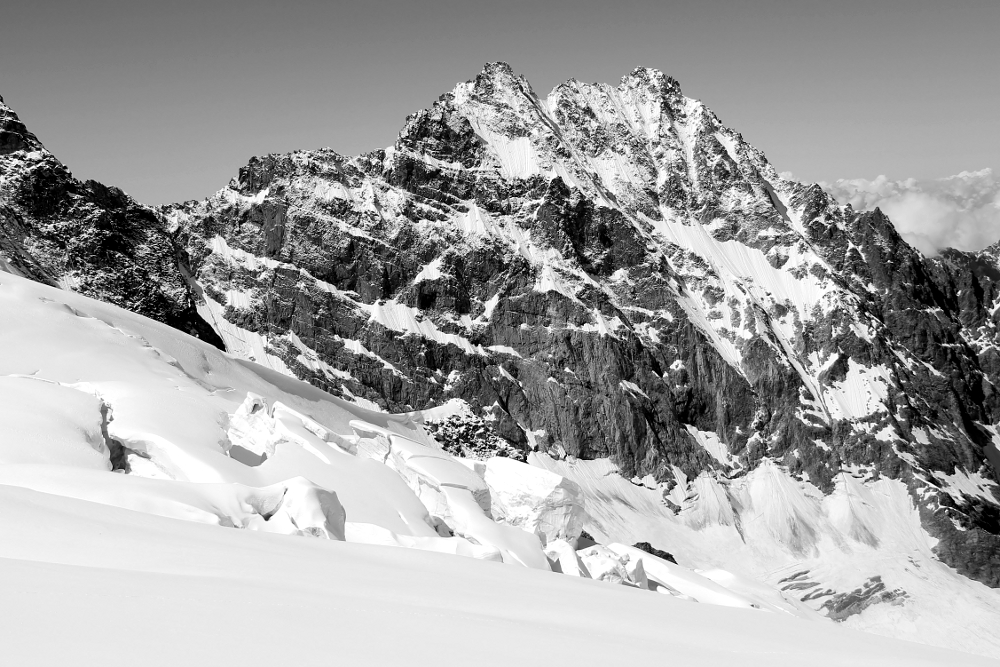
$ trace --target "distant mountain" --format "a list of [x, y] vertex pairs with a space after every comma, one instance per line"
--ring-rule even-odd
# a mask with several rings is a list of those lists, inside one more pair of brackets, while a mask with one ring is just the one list
[[[0, 229], [10, 270], [107, 300], [213, 341], [220, 337], [229, 352], [299, 378], [363, 406], [419, 413], [430, 432], [452, 452], [479, 459], [496, 452], [550, 466], [592, 492], [590, 533], [601, 540], [644, 541], [698, 565], [735, 563], [838, 620], [944, 644], [965, 632], [1000, 654], [1000, 637], [973, 629], [1000, 616], [1000, 597], [953, 574], [1000, 588], [999, 394], [1000, 245], [975, 254], [951, 250], [929, 259], [905, 242], [879, 210], [861, 213], [837, 203], [820, 187], [783, 179], [759, 151], [656, 69], [636, 69], [614, 86], [568, 81], [542, 99], [504, 63], [496, 63], [408, 119], [394, 146], [349, 158], [327, 149], [253, 158], [229, 185], [204, 201], [148, 209], [113, 188], [75, 181], [4, 106], [0, 144]], [[946, 615], [933, 595], [938, 586], [952, 587], [970, 613], [937, 637], [932, 625]], [[659, 500], [645, 510], [594, 476], [617, 470], [639, 492]], [[923, 620], [908, 631], [881, 621], [891, 606], [914, 609]]]

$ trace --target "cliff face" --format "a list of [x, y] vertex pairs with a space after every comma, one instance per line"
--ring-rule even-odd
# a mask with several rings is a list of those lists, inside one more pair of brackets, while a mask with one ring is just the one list
[[820, 189], [782, 178], [764, 157], [699, 102], [683, 96], [677, 82], [654, 70], [636, 69], [616, 87], [570, 81], [542, 99], [504, 64], [495, 64], [408, 119], [393, 147], [349, 158], [327, 149], [255, 158], [214, 197], [149, 211], [116, 190], [74, 180], [7, 111], [1, 157], [6, 262], [25, 275], [62, 283], [210, 338], [216, 330], [230, 350], [351, 399], [395, 411], [461, 405], [460, 420], [443, 408], [429, 415], [443, 439], [475, 440], [475, 450], [540, 450], [558, 457], [611, 458], [629, 475], [683, 487], [706, 472], [722, 486], [768, 462], [830, 494], [844, 474], [870, 481], [888, 477], [905, 483], [943, 562], [990, 586], [1000, 586], [998, 437], [997, 249], [926, 258], [905, 243], [880, 212], [859, 213], [838, 204]]

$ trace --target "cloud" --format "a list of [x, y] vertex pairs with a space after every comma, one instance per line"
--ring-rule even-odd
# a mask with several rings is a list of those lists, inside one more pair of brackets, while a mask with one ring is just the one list
[[989, 168], [974, 172], [964, 172], [944, 179], [920, 181], [913, 179], [893, 182], [882, 175], [872, 180], [860, 179], [842, 180], [819, 184], [843, 204], [849, 203], [857, 210], [872, 210], [877, 207], [887, 215], [904, 238], [927, 255], [934, 255], [947, 246], [969, 251], [980, 250], [1000, 240], [1000, 178]]

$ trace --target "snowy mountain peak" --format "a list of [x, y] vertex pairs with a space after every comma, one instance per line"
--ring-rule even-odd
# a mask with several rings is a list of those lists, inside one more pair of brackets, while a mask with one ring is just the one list
[[[698, 562], [745, 563], [752, 572], [833, 618], [879, 618], [888, 606], [910, 605], [935, 618], [928, 589], [957, 585], [988, 619], [1000, 619], [1000, 608], [981, 592], [1000, 583], [997, 464], [1000, 435], [997, 256], [957, 252], [931, 261], [909, 246], [880, 212], [860, 213], [831, 199], [821, 188], [784, 179], [759, 151], [661, 71], [639, 67], [614, 85], [568, 81], [542, 99], [505, 63], [491, 63], [477, 76], [409, 117], [392, 147], [351, 157], [327, 149], [253, 158], [227, 187], [203, 201], [151, 209], [91, 186], [21, 168], [4, 183], [22, 264], [32, 261], [63, 283], [223, 344], [231, 354], [309, 382], [360, 409], [404, 412], [474, 471], [493, 455], [530, 462], [572, 480], [595, 504], [586, 531], [604, 542], [647, 543]], [[620, 579], [635, 577], [599, 549], [586, 556]], [[247, 461], [274, 454], [265, 442], [247, 441]], [[452, 527], [458, 510], [437, 498], [440, 522]], [[888, 562], [917, 562], [926, 580]], [[550, 556], [578, 569], [570, 553]], [[928, 620], [918, 632], [938, 632]], [[78, 239], [94, 241], [83, 254]]]
[[526, 87], [530, 90], [530, 86], [524, 76], [516, 73], [508, 63], [500, 61], [486, 63], [479, 75], [475, 78], [477, 85], [485, 81], [493, 82], [496, 86], [519, 87]]

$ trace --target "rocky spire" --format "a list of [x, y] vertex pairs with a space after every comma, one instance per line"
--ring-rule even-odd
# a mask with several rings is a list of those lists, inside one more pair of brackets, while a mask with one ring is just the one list
[[20, 120], [15, 112], [0, 98], [0, 155], [21, 151], [29, 151], [44, 150], [43, 146], [34, 134], [30, 132]]

